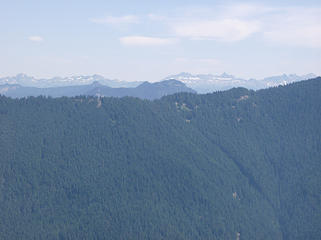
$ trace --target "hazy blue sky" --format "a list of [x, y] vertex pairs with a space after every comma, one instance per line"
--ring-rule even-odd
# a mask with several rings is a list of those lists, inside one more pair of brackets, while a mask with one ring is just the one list
[[43, 77], [100, 74], [106, 77], [131, 81], [136, 80], [158, 81], [170, 74], [182, 72], [219, 74], [225, 72], [246, 78], [256, 78], [285, 73], [303, 74], [312, 72], [321, 76], [321, 1], [299, 1], [295, 0], [281, 1], [190, 1], [186, 0], [138, 1], [131, 0], [123, 1], [100, 1], [96, 0], [86, 1], [57, 0], [53, 1], [16, 0], [0, 0], [1, 11], [0, 18], [0, 77], [15, 75], [21, 72], [38, 77]]

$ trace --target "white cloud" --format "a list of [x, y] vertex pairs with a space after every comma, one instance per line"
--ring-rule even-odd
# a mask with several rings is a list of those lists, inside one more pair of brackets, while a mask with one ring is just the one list
[[112, 16], [108, 16], [103, 18], [96, 18], [90, 19], [91, 22], [101, 24], [128, 24], [139, 23], [139, 19], [137, 16], [133, 15], [128, 15], [124, 16], [116, 17]]
[[133, 46], [153, 46], [168, 45], [177, 43], [178, 40], [174, 38], [161, 38], [155, 37], [137, 36], [128, 36], [120, 38], [120, 42], [124, 45]]
[[[179, 37], [202, 40], [212, 40], [226, 42], [234, 42], [246, 39], [256, 32], [263, 40], [286, 46], [297, 46], [304, 47], [321, 48], [321, 6], [311, 7], [277, 7], [255, 4], [231, 4], [233, 5], [218, 6], [214, 9], [189, 9], [182, 14], [171, 18], [167, 17], [166, 23], [172, 31], [173, 34]], [[156, 18], [152, 14], [151, 19]]]
[[264, 31], [264, 36], [267, 40], [281, 44], [285, 45], [294, 46], [308, 47], [317, 48], [321, 48], [321, 26], [316, 25], [312, 25], [310, 26], [291, 28], [284, 27], [286, 28], [284, 28], [280, 27], [280, 28], [265, 32]]
[[266, 25], [263, 33], [266, 40], [283, 45], [294, 46], [308, 47], [315, 48], [321, 48], [321, 8], [290, 8], [286, 9], [283, 9], [280, 14], [277, 14], [270, 18], [270, 22], [265, 21]]
[[167, 20], [167, 17], [164, 16], [151, 13], [147, 15], [148, 18], [153, 21], [163, 21]]
[[129, 15], [117, 17], [110, 16], [105, 18], [91, 19], [91, 21], [96, 23], [119, 24], [139, 23], [144, 24], [149, 24], [154, 28], [162, 27], [158, 30], [167, 29], [162, 34], [167, 34], [168, 38], [155, 38], [139, 36], [132, 36], [121, 38], [121, 42], [125, 45], [161, 45], [172, 44], [178, 41], [178, 39], [186, 39], [211, 40], [223, 42], [236, 42], [247, 39], [255, 34], [257, 40], [273, 43], [283, 46], [295, 46], [304, 47], [321, 48], [321, 6], [309, 7], [282, 7], [259, 4], [239, 4], [217, 5], [211, 8], [197, 7], [179, 9], [168, 15], [163, 15], [151, 13], [140, 18], [134, 15]]
[[29, 40], [35, 42], [40, 42], [44, 41], [43, 37], [39, 36], [32, 36], [28, 37]]
[[250, 18], [255, 19], [262, 17], [263, 15], [270, 14], [276, 11], [278, 11], [278, 8], [276, 8], [265, 6], [261, 4], [253, 4], [245, 3], [247, 4], [241, 3], [243, 4], [237, 4], [229, 5], [222, 7], [221, 11], [221, 17], [230, 18], [239, 18], [246, 19]]
[[210, 39], [229, 42], [238, 41], [246, 38], [259, 30], [259, 24], [254, 21], [247, 21], [236, 19], [224, 19], [222, 20], [214, 20], [187, 22], [176, 24], [173, 27], [174, 31], [178, 36], [185, 37], [189, 37], [193, 39]]

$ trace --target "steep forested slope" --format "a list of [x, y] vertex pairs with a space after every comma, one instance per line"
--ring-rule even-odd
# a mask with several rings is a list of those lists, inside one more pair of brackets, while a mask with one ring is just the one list
[[319, 239], [321, 235], [321, 123], [321, 78], [256, 92], [240, 88], [206, 95], [187, 94], [176, 94], [153, 102], [130, 98], [100, 98], [84, 97], [51, 99], [39, 97], [15, 100], [0, 96], [0, 239], [214, 239], [308, 239]]

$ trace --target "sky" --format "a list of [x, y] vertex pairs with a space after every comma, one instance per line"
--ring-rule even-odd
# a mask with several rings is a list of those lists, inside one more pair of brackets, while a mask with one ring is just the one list
[[224, 72], [243, 78], [263, 78], [269, 76], [292, 73], [301, 74], [314, 73], [321, 76], [321, 1], [306, 0], [266, 1], [243, 1], [187, 0], [137, 1], [131, 0], [105, 1], [93, 0], [89, 1], [73, 0], [38, 1], [34, 0], [0, 0], [1, 11], [0, 18], [0, 77], [11, 76], [22, 73], [41, 78], [60, 76], [86, 75], [99, 74], [111, 79], [118, 79], [128, 81], [158, 81], [170, 75], [185, 72], [196, 74], [220, 74]]

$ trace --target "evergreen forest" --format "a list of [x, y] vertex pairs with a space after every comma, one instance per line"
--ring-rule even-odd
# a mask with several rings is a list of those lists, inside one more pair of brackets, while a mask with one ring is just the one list
[[310, 239], [321, 239], [321, 77], [314, 79], [262, 90], [254, 91], [241, 88], [201, 95], [193, 93], [176, 93], [154, 101], [130, 97], [99, 97], [85, 96], [52, 98], [42, 96], [17, 99], [0, 96], [0, 239], [196, 239], [268, 239], [275, 240]]

